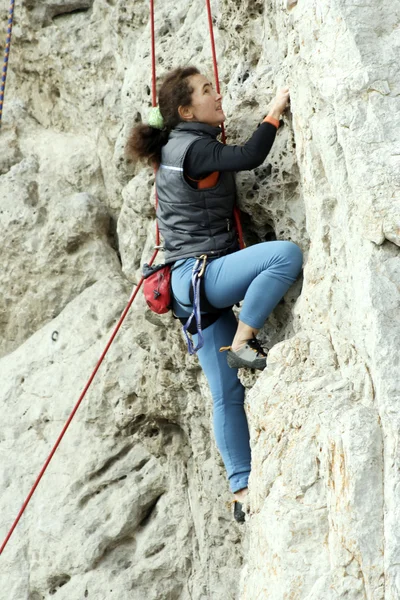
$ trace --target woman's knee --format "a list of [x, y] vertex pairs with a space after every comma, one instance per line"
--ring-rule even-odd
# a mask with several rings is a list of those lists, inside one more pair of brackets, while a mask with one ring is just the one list
[[282, 244], [282, 251], [281, 255], [290, 263], [290, 269], [294, 274], [298, 275], [302, 268], [303, 262], [303, 254], [299, 246], [293, 242], [289, 241], [283, 241]]

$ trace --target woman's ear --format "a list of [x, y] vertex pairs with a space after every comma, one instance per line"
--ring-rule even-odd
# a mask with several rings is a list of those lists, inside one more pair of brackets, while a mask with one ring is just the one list
[[194, 116], [192, 110], [187, 106], [182, 106], [182, 105], [178, 107], [178, 113], [182, 120], [189, 121], [193, 120]]

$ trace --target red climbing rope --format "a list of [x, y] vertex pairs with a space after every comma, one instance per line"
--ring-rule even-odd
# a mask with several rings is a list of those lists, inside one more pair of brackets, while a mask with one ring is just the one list
[[6, 43], [5, 51], [4, 56], [4, 60], [0, 90], [0, 126], [1, 128], [1, 123], [5, 89], [7, 73], [11, 40], [12, 31], [14, 14], [14, 8], [15, 0], [11, 0], [10, 3], [8, 23]]
[[[213, 62], [214, 74], [216, 90], [219, 95], [220, 93], [220, 89], [219, 78], [214, 36], [212, 16], [211, 9], [210, 0], [206, 0], [207, 11], [212, 54]], [[240, 249], [243, 249], [245, 246], [244, 242], [239, 208], [236, 205], [234, 208], [234, 214], [235, 224], [238, 235]], [[221, 125], [222, 131], [222, 140], [225, 145], [226, 142], [226, 137], [225, 130], [223, 122]]]
[[[151, 44], [152, 66], [152, 106], [157, 107], [156, 77], [156, 66], [155, 43], [155, 35], [154, 12], [154, 0], [150, 0], [150, 15], [151, 37]], [[157, 253], [160, 246], [160, 237], [159, 228], [156, 220], [156, 240], [155, 245]], [[155, 205], [157, 210], [158, 204], [158, 199], [157, 190], [155, 187]], [[155, 166], [154, 170], [154, 174], [156, 174], [157, 169]], [[150, 265], [153, 263], [149, 263]]]
[[153, 107], [157, 106], [156, 81], [156, 72], [155, 49], [155, 35], [154, 12], [154, 0], [150, 0], [150, 15], [151, 37], [151, 43], [152, 65], [152, 105]]
[[[144, 280], [143, 276], [139, 281], [110, 338], [79, 398], [60, 434], [17, 516], [0, 549], [0, 555], [1, 555], [32, 497], [66, 432], [97, 373], [129, 310]], [[152, 61], [152, 105], [157, 106], [156, 95], [156, 72], [155, 49], [154, 14], [154, 0], [150, 0], [151, 47]], [[206, 0], [208, 13], [212, 49], [216, 84], [216, 88], [219, 94], [219, 81], [214, 38], [211, 12], [209, 0]], [[158, 253], [158, 248], [160, 245], [160, 239], [158, 227], [156, 224], [156, 248], [149, 262], [150, 267], [152, 265]], [[9, 51], [12, 23], [12, 13], [15, 0], [11, 0], [11, 4], [7, 44], [8, 51]], [[238, 215], [238, 211], [236, 208], [235, 219], [241, 247], [243, 247], [241, 224]], [[3, 75], [3, 84], [0, 91], [4, 94], [5, 79], [5, 75]], [[225, 132], [222, 125], [223, 133], [223, 140], [225, 144]], [[0, 120], [1, 118], [1, 108], [2, 104], [0, 104]], [[2, 73], [7, 70], [6, 65]], [[158, 201], [156, 192], [156, 206]], [[0, 95], [1, 103], [2, 101], [2, 95]]]
[[[142, 277], [139, 282], [119, 320], [105, 348], [92, 373], [74, 408], [51, 451], [41, 471], [27, 497], [20, 511], [4, 541], [0, 549], [0, 555], [1, 555], [21, 517], [29, 503], [31, 498], [44, 474], [63, 437], [88, 390], [98, 370], [122, 324], [143, 282], [144, 278]], [[158, 251], [155, 251], [149, 263], [151, 265]]]
[[[214, 74], [216, 90], [219, 95], [220, 93], [220, 89], [218, 67], [216, 53], [214, 34], [212, 17], [210, 0], [206, 0], [206, 4], [208, 17], [209, 30], [210, 36], [211, 47], [213, 62]], [[226, 142], [226, 138], [224, 125], [222, 122], [221, 126], [222, 130], [222, 140], [225, 145]]]
[[[69, 426], [88, 390], [109, 349], [121, 326], [144, 280], [143, 276], [139, 281], [110, 338], [93, 371], [66, 423], [59, 436], [27, 497], [18, 514], [0, 549], [0, 555], [1, 555], [18, 523], [29, 503], [52, 458], [55, 453]], [[155, 59], [154, 15], [154, 9], [153, 0], [150, 1], [151, 20], [152, 58], [152, 70], [153, 106], [156, 105]], [[158, 253], [158, 248], [160, 242], [158, 227], [156, 229], [156, 248], [148, 264], [152, 265]]]

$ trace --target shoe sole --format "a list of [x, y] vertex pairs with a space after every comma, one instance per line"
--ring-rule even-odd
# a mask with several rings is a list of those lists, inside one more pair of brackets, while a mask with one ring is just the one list
[[233, 352], [229, 351], [227, 357], [227, 362], [229, 367], [234, 368], [248, 368], [260, 370], [264, 370], [266, 366], [266, 358], [259, 359], [255, 359], [254, 361], [248, 361], [243, 359], [239, 357]]

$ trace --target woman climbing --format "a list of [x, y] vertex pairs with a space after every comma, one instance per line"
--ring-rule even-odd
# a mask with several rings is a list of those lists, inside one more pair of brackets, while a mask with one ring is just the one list
[[[241, 523], [245, 518], [242, 504], [246, 496], [251, 464], [248, 426], [244, 408], [244, 389], [237, 376], [237, 368], [244, 367], [263, 369], [266, 365], [266, 354], [255, 336], [274, 308], [297, 278], [302, 268], [302, 252], [295, 243], [283, 241], [264, 242], [239, 250], [233, 214], [236, 198], [234, 172], [256, 168], [264, 161], [273, 144], [281, 115], [290, 99], [287, 88], [278, 93], [267, 116], [244, 146], [222, 144], [217, 139], [225, 118], [222, 106], [222, 96], [215, 91], [210, 81], [192, 66], [173, 70], [166, 76], [159, 92], [159, 108], [153, 110], [148, 124], [135, 127], [128, 142], [127, 153], [138, 159], [147, 159], [158, 167], [156, 182], [159, 203], [157, 213], [159, 228], [163, 238], [166, 263], [173, 264], [172, 283], [175, 315], [184, 322], [192, 312], [191, 279], [196, 257], [207, 255], [207, 264], [203, 277], [205, 298], [202, 298], [202, 311], [214, 311], [202, 319], [204, 345], [197, 353], [212, 392], [214, 431], [217, 445], [223, 459], [234, 498], [234, 518]], [[243, 305], [237, 322], [231, 307], [241, 301]]]

